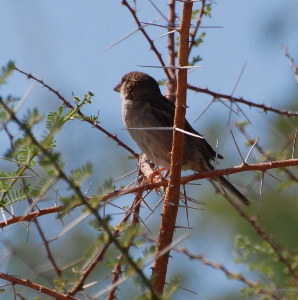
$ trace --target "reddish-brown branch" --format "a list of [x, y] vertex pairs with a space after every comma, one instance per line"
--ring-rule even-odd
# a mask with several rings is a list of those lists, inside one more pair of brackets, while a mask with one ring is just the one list
[[[90, 264], [81, 274], [80, 280], [79, 280], [74, 288], [69, 293], [69, 295], [74, 295], [83, 289], [83, 285], [90, 274], [95, 268], [103, 259], [105, 254], [111, 245], [113, 241], [107, 241], [104, 245]], [[140, 208], [140, 201], [139, 201], [142, 197], [142, 192], [138, 192], [132, 204], [130, 210], [126, 214], [124, 218], [120, 223], [118, 227], [122, 226], [124, 222], [127, 222], [129, 217], [130, 217], [132, 213], [132, 224], [136, 224], [140, 221], [138, 217]], [[121, 266], [120, 261], [118, 263], [113, 272], [113, 284], [115, 284], [120, 276]], [[114, 299], [116, 288], [113, 288], [109, 294], [108, 299]], [[120, 232], [117, 230], [113, 231], [114, 238], [118, 238]], [[120, 255], [119, 261], [125, 257], [122, 252]], [[130, 244], [126, 249], [128, 251], [131, 245]], [[140, 171], [137, 178], [141, 177]], [[140, 181], [137, 182], [140, 183]]]
[[50, 247], [49, 242], [45, 237], [43, 230], [42, 230], [40, 225], [37, 219], [33, 219], [33, 223], [34, 222], [36, 226], [40, 236], [43, 242], [45, 249], [46, 249], [47, 257], [51, 263], [58, 277], [60, 277], [62, 276], [62, 272], [58, 265], [57, 264], [55, 260], [51, 250]]
[[288, 251], [287, 250], [281, 247], [266, 231], [258, 222], [258, 218], [256, 217], [249, 216], [245, 211], [242, 206], [235, 202], [231, 199], [216, 186], [217, 192], [221, 193], [229, 202], [235, 209], [235, 210], [239, 212], [240, 216], [250, 223], [260, 237], [262, 239], [268, 243], [274, 251], [279, 261], [284, 264], [284, 265], [292, 276], [294, 282], [297, 284], [298, 282], [297, 272], [295, 271], [295, 267], [289, 262], [285, 256], [285, 251]]
[[[103, 261], [103, 259], [104, 255], [112, 243], [112, 241], [107, 241], [109, 242], [106, 242], [97, 255], [92, 261], [92, 262], [81, 274], [79, 282], [76, 285], [73, 289], [73, 290], [69, 292], [69, 295], [73, 296], [81, 290], [83, 289], [83, 286], [86, 280], [90, 274], [95, 268], [98, 264], [99, 262]], [[117, 238], [119, 232], [117, 231], [114, 232], [114, 237]]]
[[285, 55], [288, 59], [290, 63], [290, 65], [293, 71], [296, 81], [296, 85], [298, 86], [298, 69], [297, 65], [296, 65], [294, 60], [290, 55], [288, 51], [288, 48], [286, 46], [282, 45], [282, 47], [284, 51]]
[[[61, 277], [62, 275], [62, 271], [57, 264], [52, 253], [49, 242], [46, 238], [45, 235], [37, 218], [34, 218], [33, 221], [42, 240], [47, 254], [47, 257], [51, 263], [55, 272], [58, 277]], [[32, 208], [33, 201], [31, 197], [28, 196], [27, 199], [29, 206], [32, 207], [31, 211], [32, 212], [36, 211], [34, 209], [35, 207], [38, 211], [39, 210], [38, 206], [35, 204]], [[27, 186], [26, 185], [25, 179], [22, 179], [23, 186]]]
[[272, 299], [282, 300], [283, 298], [276, 296], [273, 292], [265, 290], [266, 289], [261, 288], [260, 283], [253, 281], [250, 280], [246, 278], [241, 274], [237, 274], [232, 272], [227, 269], [224, 265], [212, 262], [213, 261], [208, 260], [201, 254], [194, 254], [190, 253], [187, 249], [183, 248], [174, 248], [175, 251], [185, 254], [189, 259], [194, 260], [198, 260], [204, 264], [213, 268], [221, 271], [230, 279], [238, 280], [251, 287], [256, 288], [257, 288], [258, 294], [264, 294], [268, 296], [272, 297]]
[[153, 41], [149, 36], [142, 25], [141, 24], [136, 14], [136, 13], [135, 9], [132, 8], [126, 0], [122, 0], [122, 4], [127, 7], [134, 19], [139, 29], [142, 33], [148, 42], [152, 51], [154, 52], [162, 67], [164, 67], [164, 71], [169, 81], [171, 80], [171, 77], [167, 68], [162, 58], [162, 56], [155, 46], [154, 42]]
[[194, 29], [190, 34], [189, 52], [189, 56], [190, 55], [191, 51], [194, 46], [196, 42], [196, 36], [201, 24], [203, 16], [204, 16], [205, 10], [206, 0], [202, 0], [200, 12], [198, 19], [197, 17], [197, 22]]
[[[271, 169], [280, 168], [291, 167], [298, 166], [298, 159], [289, 159], [291, 160], [286, 160], [271, 162], [255, 164], [248, 164], [236, 166], [231, 168], [215, 170], [213, 171], [198, 173], [189, 176], [181, 177], [181, 184], [186, 184], [191, 181], [202, 179], [209, 178], [238, 173], [246, 171], [260, 171], [265, 172]], [[106, 202], [114, 198], [124, 195], [153, 189], [168, 185], [168, 180], [162, 177], [161, 180], [157, 182], [150, 183], [144, 184], [138, 186], [117, 190], [108, 194], [103, 197], [101, 201]], [[25, 216], [14, 217], [5, 221], [0, 222], [0, 228], [3, 228], [14, 223], [25, 221], [30, 221], [35, 218], [39, 216], [60, 212], [64, 206], [59, 206], [40, 210], [36, 212], [31, 213]]]
[[[270, 154], [265, 151], [260, 145], [258, 142], [255, 146], [255, 147], [259, 152], [261, 154], [268, 160], [272, 161], [276, 161], [276, 159], [273, 154]], [[255, 139], [249, 136], [249, 134], [245, 131], [245, 127], [241, 126], [238, 126], [238, 128], [247, 140], [247, 141], [251, 146], [255, 143]], [[297, 182], [298, 182], [298, 177], [291, 171], [287, 168], [280, 168], [283, 172], [287, 174], [289, 178]], [[236, 125], [237, 127], [237, 124]]]
[[253, 164], [244, 164], [230, 168], [211, 171], [199, 173], [192, 175], [183, 177], [181, 181], [182, 184], [186, 184], [190, 181], [199, 179], [208, 178], [225, 175], [233, 174], [241, 172], [250, 171], [260, 171], [265, 172], [271, 169], [288, 167], [297, 166], [298, 164], [298, 159], [288, 159], [290, 160], [274, 161], [265, 163]]
[[[121, 261], [123, 258], [123, 254], [120, 254], [117, 258], [118, 262], [114, 268], [112, 272], [113, 277], [112, 280], [112, 285], [118, 282], [119, 279], [122, 274], [122, 265]], [[117, 299], [116, 296], [117, 287], [114, 287], [109, 293], [106, 299], [109, 300], [113, 300]]]
[[284, 249], [277, 244], [274, 240], [258, 222], [258, 218], [256, 217], [251, 217], [247, 214], [245, 212], [242, 207], [225, 195], [224, 194], [225, 197], [235, 209], [239, 212], [241, 217], [251, 224], [251, 225], [262, 239], [267, 242], [274, 251], [279, 261], [285, 265], [289, 272], [292, 276], [293, 280], [297, 285], [298, 281], [298, 274], [295, 270], [293, 266], [289, 263], [284, 254], [285, 249]]
[[42, 293], [50, 296], [57, 300], [79, 300], [79, 299], [69, 295], [60, 293], [46, 287], [32, 282], [28, 279], [22, 279], [3, 273], [0, 272], [0, 278], [4, 280], [8, 281], [13, 285], [21, 285], [35, 290], [39, 293]]
[[[163, 207], [162, 218], [159, 233], [156, 253], [156, 257], [153, 267], [152, 277], [154, 281], [154, 289], [158, 295], [162, 295], [166, 279], [169, 253], [162, 256], [159, 255], [162, 251], [171, 245], [175, 228], [176, 221], [180, 196], [181, 164], [183, 154], [184, 134], [174, 130], [173, 137], [173, 141], [171, 155], [171, 159], [170, 178]], [[188, 66], [188, 42], [192, 8], [192, 2], [187, 1], [183, 3], [182, 19], [180, 29], [180, 38], [178, 60], [178, 66]], [[180, 128], [184, 128], [186, 107], [187, 77], [187, 69], [179, 69], [178, 72], [177, 89], [175, 115], [174, 120], [174, 127]]]
[[[167, 93], [167, 98], [173, 102], [175, 102], [176, 98], [176, 90], [177, 86], [176, 71], [174, 68], [169, 68], [168, 71], [171, 77], [168, 81], [166, 95]], [[176, 62], [175, 41], [175, 32], [173, 32], [168, 35], [168, 61], [169, 67], [175, 67], [176, 65], [175, 60]], [[168, 3], [169, 8], [168, 27], [168, 31], [172, 31], [175, 26], [175, 21], [176, 17], [175, 8], [176, 0], [169, 0], [169, 5]]]
[[21, 222], [26, 221], [31, 221], [37, 217], [54, 213], [57, 213], [61, 211], [62, 207], [63, 206], [56, 206], [54, 207], [49, 208], [38, 210], [40, 211], [35, 211], [25, 216], [19, 216], [8, 219], [6, 221], [0, 222], [0, 228], [3, 228], [7, 226], [12, 224]]
[[207, 88], [200, 88], [192, 85], [188, 85], [188, 89], [198, 92], [207, 94], [219, 99], [226, 99], [232, 102], [236, 102], [244, 104], [249, 106], [250, 107], [256, 107], [261, 109], [265, 112], [269, 111], [277, 114], [282, 115], [289, 117], [296, 117], [298, 116], [298, 112], [294, 112], [287, 110], [281, 110], [274, 108], [270, 106], [267, 106], [263, 104], [260, 104], [249, 101], [242, 98], [237, 98], [230, 95], [228, 95], [211, 91]]
[[[113, 276], [112, 281], [112, 286], [115, 286], [111, 290], [107, 297], [107, 300], [112, 300], [116, 299], [116, 295], [117, 285], [119, 279], [122, 273], [122, 265], [123, 265], [122, 261], [124, 257], [122, 253], [117, 258], [118, 261], [112, 272]], [[126, 222], [128, 217], [132, 214], [132, 224], [137, 225], [139, 222], [139, 214], [141, 205], [142, 193], [143, 192], [139, 192], [136, 196], [129, 212], [126, 216], [121, 223]], [[128, 250], [132, 246], [131, 244], [128, 246]], [[139, 176], [141, 175], [139, 171]]]

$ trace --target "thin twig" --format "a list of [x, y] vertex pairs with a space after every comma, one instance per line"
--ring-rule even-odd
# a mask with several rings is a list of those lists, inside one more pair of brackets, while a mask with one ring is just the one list
[[286, 46], [282, 45], [282, 49], [283, 49], [286, 56], [289, 59], [290, 65], [294, 73], [295, 78], [296, 82], [297, 87], [298, 85], [298, 69], [297, 65], [296, 65], [294, 60], [290, 55], [288, 51], [288, 48]]
[[[136, 157], [138, 157], [138, 154], [121, 141], [117, 138], [117, 136], [110, 133], [102, 127], [97, 124], [95, 125], [93, 121], [86, 118], [86, 117], [79, 109], [77, 113], [81, 116], [84, 117], [83, 120], [89, 123], [94, 127], [100, 130], [101, 131], [110, 138], [114, 140], [117, 144], [125, 149], [129, 152]], [[38, 82], [45, 87], [50, 91], [56, 95], [62, 102], [65, 106], [71, 109], [74, 109], [74, 106], [68, 101], [57, 91], [56, 91], [51, 87], [45, 83], [41, 80], [28, 73], [17, 68], [15, 68], [17, 71], [27, 76], [28, 79], [32, 79]]]
[[[243, 74], [245, 69], [246, 63], [245, 63], [242, 68], [240, 73], [238, 77], [230, 95], [232, 97], [238, 85]], [[234, 103], [232, 100], [230, 103], [230, 107], [228, 121], [228, 130], [230, 127], [230, 125], [232, 114], [233, 109], [232, 108]], [[250, 121], [244, 112], [237, 103], [237, 102], [235, 103], [240, 112], [242, 113], [249, 123], [251, 123]]]
[[259, 217], [260, 210], [262, 199], [263, 190], [264, 182], [264, 178], [265, 172], [262, 172], [262, 174], [260, 184], [259, 196], [258, 205], [258, 215]]
[[237, 149], [239, 155], [241, 159], [243, 164], [247, 164], [246, 163], [239, 148], [233, 133], [232, 130], [230, 130], [234, 143]]
[[[250, 223], [257, 233], [261, 238], [262, 239], [267, 242], [274, 251], [279, 261], [284, 265], [291, 275], [293, 279], [293, 280], [296, 284], [298, 281], [297, 271], [294, 265], [293, 265], [289, 262], [287, 257], [288, 257], [287, 253], [284, 252], [289, 250], [283, 248], [274, 240], [258, 222], [258, 218], [250, 216], [244, 211], [242, 206], [232, 200], [223, 193], [221, 193], [229, 202], [239, 213], [239, 215], [243, 218], [249, 223]], [[216, 190], [220, 193], [220, 189]]]
[[176, 66], [176, 59], [175, 38], [175, 32], [170, 28], [175, 28], [176, 15], [175, 10], [176, 4], [175, 0], [169, 0], [168, 7], [169, 7], [168, 18], [168, 33], [173, 33], [168, 35], [168, 45], [167, 43], [168, 51], [168, 66], [173, 67], [169, 69], [168, 70], [170, 77], [168, 79], [167, 89], [166, 93], [169, 96], [167, 96], [170, 101], [175, 102], [176, 100], [177, 80], [175, 68]]
[[294, 159], [296, 146], [297, 136], [298, 128], [296, 128], [295, 131], [295, 135], [293, 144], [292, 153], [292, 159]]
[[[264, 156], [269, 160], [271, 161], [275, 161], [276, 160], [274, 156], [271, 153], [270, 155], [265, 151], [263, 149], [259, 144], [255, 144], [256, 149]], [[254, 144], [254, 139], [251, 138], [245, 130], [245, 128], [244, 127], [240, 125], [238, 128], [242, 134], [243, 134], [250, 144]], [[298, 182], [298, 177], [292, 172], [287, 168], [281, 168], [282, 171], [286, 173], [289, 177], [290, 178], [295, 181]]]
[[27, 279], [22, 279], [15, 276], [10, 275], [0, 272], [0, 279], [2, 279], [10, 282], [14, 285], [20, 285], [25, 286], [37, 291], [37, 292], [45, 294], [50, 296], [57, 300], [79, 300], [78, 298], [71, 296], [67, 294], [63, 294], [59, 292], [57, 292], [53, 289], [50, 289], [42, 285], [34, 283]]
[[191, 32], [190, 33], [189, 53], [189, 56], [193, 48], [196, 43], [196, 39], [197, 33], [200, 27], [205, 11], [206, 0], [201, 0], [201, 6], [200, 13], [197, 19], [197, 22], [193, 31]]
[[[139, 29], [142, 33], [148, 42], [152, 51], [154, 52], [161, 65], [165, 67], [165, 64], [163, 60], [162, 56], [155, 46], [155, 45], [153, 41], [149, 36], [145, 30], [142, 26], [136, 14], [136, 10], [132, 8], [126, 0], [122, 0], [121, 2], [129, 11], [133, 17]], [[164, 71], [169, 81], [171, 78], [171, 77], [167, 69], [164, 69]]]
[[144, 28], [149, 25], [153, 25], [154, 23], [155, 22], [159, 20], [153, 20], [152, 22], [148, 23], [144, 23], [144, 26], [139, 27], [128, 34], [126, 35], [122, 38], [118, 40], [114, 43], [106, 48], [104, 51], [108, 51], [109, 50], [120, 43], [140, 30], [142, 29], [140, 28]]
[[185, 254], [189, 259], [194, 260], [198, 260], [202, 263], [213, 268], [221, 271], [230, 279], [238, 280], [242, 282], [248, 286], [255, 288], [257, 288], [256, 291], [260, 294], [266, 295], [269, 296], [274, 299], [279, 300], [284, 299], [277, 296], [273, 293], [273, 292], [265, 290], [266, 289], [262, 288], [260, 283], [250, 280], [244, 277], [242, 274], [234, 273], [228, 270], [224, 265], [207, 260], [202, 254], [194, 254], [190, 253], [187, 249], [183, 248], [174, 248], [175, 251]]
[[[256, 145], [259, 139], [260, 138], [257, 138], [251, 147], [245, 159], [245, 162], [246, 164], [249, 157], [252, 152], [252, 151]], [[293, 157], [292, 158], [293, 160]]]
[[289, 117], [291, 117], [298, 116], [298, 112], [294, 112], [287, 110], [282, 110], [284, 111], [271, 107], [272, 106], [267, 106], [263, 104], [259, 104], [240, 98], [232, 97], [229, 95], [224, 94], [211, 91], [207, 88], [200, 88], [192, 85], [188, 85], [188, 89], [198, 92], [207, 94], [213, 96], [211, 97], [226, 99], [230, 101], [232, 101], [244, 104], [249, 106], [250, 107], [254, 107], [262, 109], [266, 114], [269, 110], [269, 112], [273, 112], [279, 115], [283, 115]]

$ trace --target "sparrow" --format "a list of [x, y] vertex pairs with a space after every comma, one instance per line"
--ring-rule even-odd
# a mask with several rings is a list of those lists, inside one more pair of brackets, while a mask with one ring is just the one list
[[[151, 127], [173, 127], [175, 108], [175, 104], [162, 95], [158, 84], [156, 80], [147, 74], [138, 71], [134, 71], [123, 76], [119, 84], [115, 86], [114, 91], [119, 92], [122, 99], [122, 115], [124, 124], [131, 136], [140, 148], [155, 165], [164, 167], [166, 169], [170, 168], [171, 158], [172, 139], [173, 135], [172, 130], [155, 130]], [[183, 159], [181, 164], [182, 170], [192, 170], [196, 172], [201, 172], [215, 170], [210, 161], [215, 161], [215, 157], [223, 159], [222, 155], [216, 153], [204, 138], [185, 120], [185, 125], [184, 130], [201, 137], [196, 137], [185, 134], [184, 139]], [[227, 178], [220, 176], [211, 179], [218, 182], [238, 198], [243, 204], [248, 205], [250, 204], [249, 200], [234, 187]]]

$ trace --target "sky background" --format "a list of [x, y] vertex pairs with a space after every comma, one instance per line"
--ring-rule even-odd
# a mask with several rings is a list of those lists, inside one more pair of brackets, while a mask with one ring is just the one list
[[[0, 35], [0, 66], [4, 66], [9, 60], [13, 60], [18, 68], [27, 72], [42, 80], [61, 94], [68, 100], [72, 100], [72, 93], [81, 97], [90, 90], [94, 92], [93, 104], [83, 109], [85, 114], [99, 115], [101, 126], [117, 136], [135, 150], [140, 151], [123, 128], [121, 116], [121, 101], [118, 93], [113, 92], [114, 87], [125, 73], [135, 70], [146, 72], [158, 80], [166, 78], [162, 69], [143, 68], [139, 65], [160, 65], [142, 34], [138, 32], [106, 51], [106, 49], [136, 29], [136, 24], [127, 9], [118, 1], [80, 1], [76, 0], [26, 1], [1, 1], [0, 8], [0, 17], [2, 24]], [[297, 16], [298, 2], [290, 0], [280, 1], [276, 0], [250, 1], [222, 0], [212, 6], [212, 18], [203, 20], [202, 26], [221, 26], [222, 28], [203, 29], [207, 34], [203, 45], [194, 53], [202, 55], [203, 61], [198, 64], [204, 67], [193, 71], [189, 74], [189, 83], [215, 91], [230, 94], [244, 65], [245, 69], [234, 95], [256, 102], [284, 109], [289, 101], [297, 95], [297, 89], [292, 71], [280, 45], [287, 46], [291, 55], [298, 61]], [[128, 153], [98, 131], [90, 129], [89, 125], [77, 122], [67, 126], [58, 136], [57, 143], [69, 170], [79, 166], [89, 160], [98, 163], [97, 180], [101, 181], [110, 176], [116, 178], [132, 170], [134, 163], [125, 159]], [[219, 152], [227, 158], [220, 166], [223, 167], [241, 163], [230, 136], [226, 131], [229, 112], [221, 104], [213, 105], [194, 125], [214, 147], [219, 134]], [[195, 252], [199, 250], [218, 261], [225, 262], [237, 270], [229, 256], [232, 249], [230, 237], [224, 239], [218, 229], [221, 225], [218, 219], [207, 225], [189, 246]], [[30, 108], [36, 106], [44, 113], [56, 109], [59, 102], [55, 95], [36, 84], [21, 110], [20, 115]], [[223, 291], [239, 287], [238, 283], [229, 282], [227, 287], [222, 274], [203, 268], [207, 275], [200, 291], [200, 299], [211, 299]], [[265, 145], [269, 144], [268, 132], [272, 130], [270, 122], [275, 116], [270, 114], [265, 119], [260, 110], [252, 109], [246, 113], [252, 123], [248, 130]], [[16, 71], [1, 91], [2, 95], [22, 96], [33, 83]], [[212, 99], [206, 96], [189, 92], [187, 116], [191, 124]], [[165, 22], [149, 1], [141, 0], [138, 13], [139, 19], [145, 22], [161, 19], [156, 23], [165, 25]], [[166, 37], [160, 38], [166, 30], [157, 27], [145, 28], [167, 62]], [[155, 1], [156, 5], [167, 15], [167, 1]], [[246, 119], [241, 115], [233, 115], [232, 124]], [[2, 140], [0, 146], [1, 155], [5, 152], [8, 140]], [[224, 283], [218, 285], [218, 290], [211, 288], [216, 277]], [[206, 224], [208, 216], [199, 216], [198, 224]], [[241, 148], [245, 151], [244, 140], [236, 134]], [[217, 250], [210, 250], [210, 245], [217, 241]], [[187, 288], [191, 288], [197, 284], [189, 281]], [[204, 235], [204, 245], [197, 246]], [[177, 3], [177, 10], [180, 15], [181, 4]], [[153, 197], [152, 203], [159, 198]]]

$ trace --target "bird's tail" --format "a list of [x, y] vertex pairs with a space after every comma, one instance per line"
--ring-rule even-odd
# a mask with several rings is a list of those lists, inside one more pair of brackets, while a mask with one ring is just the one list
[[222, 176], [219, 176], [217, 180], [220, 184], [221, 184], [226, 188], [234, 195], [244, 204], [248, 206], [250, 203], [250, 201], [234, 187], [229, 181], [229, 180]]

